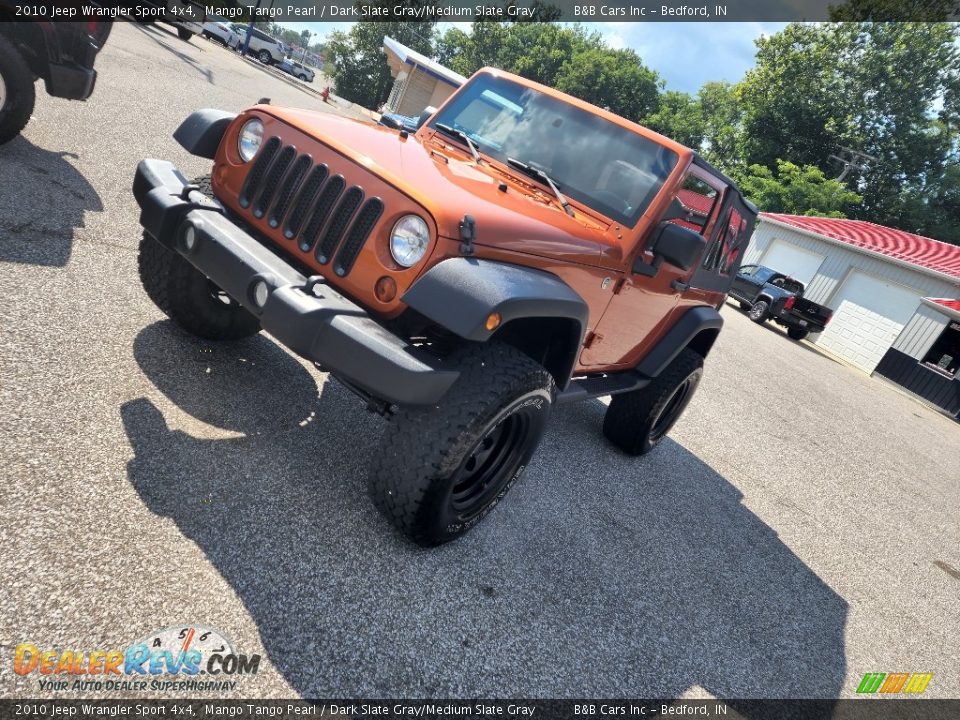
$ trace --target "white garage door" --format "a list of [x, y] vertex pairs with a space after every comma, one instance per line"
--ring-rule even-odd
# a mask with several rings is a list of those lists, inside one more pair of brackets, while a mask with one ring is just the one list
[[822, 263], [825, 257], [815, 252], [783, 240], [775, 239], [770, 244], [759, 263], [779, 272], [787, 274], [805, 284], [811, 281]]
[[919, 306], [920, 292], [853, 270], [828, 304], [834, 313], [826, 329], [816, 342], [870, 374]]

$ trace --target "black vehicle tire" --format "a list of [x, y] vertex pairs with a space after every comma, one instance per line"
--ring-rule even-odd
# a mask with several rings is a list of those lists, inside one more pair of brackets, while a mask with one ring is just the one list
[[539, 364], [508, 345], [494, 342], [463, 348], [449, 357], [462, 374], [439, 403], [426, 407], [403, 407], [393, 416], [371, 470], [368, 489], [375, 506], [406, 536], [421, 546], [432, 547], [456, 539], [481, 521], [501, 500], [524, 470], [542, 438], [554, 402], [555, 388], [552, 376]]
[[645, 388], [613, 396], [604, 418], [603, 431], [608, 440], [629, 455], [642, 455], [653, 449], [671, 429], [688, 405], [702, 377], [704, 359], [691, 349], [684, 349], [671, 364]]
[[749, 303], [741, 301], [739, 303], [739, 308], [743, 311], [748, 311], [751, 307], [750, 303]]
[[0, 144], [4, 144], [19, 135], [28, 122], [35, 105], [36, 93], [33, 73], [14, 44], [4, 37], [0, 35]]
[[763, 300], [759, 300], [748, 310], [748, 315], [751, 320], [759, 324], [763, 323], [767, 320], [769, 313], [769, 305], [767, 301]]
[[265, 49], [258, 52], [258, 58], [263, 64], [270, 65], [273, 63], [273, 59], [269, 51]]
[[[257, 334], [260, 330], [259, 320], [236, 302], [228, 297], [214, 284], [179, 254], [169, 249], [145, 231], [139, 245], [138, 268], [141, 282], [147, 294], [157, 307], [179, 326], [191, 334], [211, 340], [237, 340]], [[210, 176], [192, 181], [203, 193], [212, 194]]]
[[210, 340], [238, 340], [257, 334], [260, 330], [259, 320], [236, 302], [224, 294], [217, 286], [179, 254], [165, 247], [148, 233], [144, 233], [139, 249], [138, 266], [141, 282], [148, 296], [175, 323], [190, 334]]
[[178, 27], [177, 30], [178, 37], [182, 40], [186, 42], [190, 42], [191, 38], [193, 37], [193, 33], [188, 30], [184, 28]]
[[800, 341], [806, 338], [809, 334], [809, 330], [801, 328], [788, 327], [787, 332], [788, 336], [793, 340]]

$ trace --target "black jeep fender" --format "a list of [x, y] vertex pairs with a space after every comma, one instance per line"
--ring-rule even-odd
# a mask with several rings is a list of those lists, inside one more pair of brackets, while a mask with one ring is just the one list
[[236, 118], [238, 114], [216, 109], [206, 108], [194, 112], [184, 120], [174, 133], [173, 137], [183, 148], [194, 155], [212, 160], [215, 156], [220, 143], [225, 132], [230, 123]]
[[689, 347], [705, 358], [706, 358], [723, 325], [723, 317], [714, 307], [699, 306], [687, 310], [673, 326], [636, 367], [636, 371], [646, 377], [656, 377], [671, 363], [682, 350]]
[[[561, 389], [567, 387], [585, 334], [589, 312], [586, 302], [561, 279], [545, 271], [513, 264], [475, 258], [451, 258], [438, 263], [422, 275], [401, 298], [407, 306], [441, 327], [466, 340], [482, 342], [501, 338], [533, 356], [548, 369]], [[500, 313], [500, 322], [493, 330], [487, 329], [487, 321], [492, 313]], [[530, 342], [533, 336], [546, 340], [546, 348], [541, 341]]]

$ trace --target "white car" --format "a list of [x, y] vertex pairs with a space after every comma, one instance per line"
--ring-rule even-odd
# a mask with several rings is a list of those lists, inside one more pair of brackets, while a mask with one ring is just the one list
[[203, 23], [203, 27], [202, 34], [209, 39], [217, 41], [227, 46], [232, 47], [238, 43], [240, 35], [234, 30], [232, 25], [224, 21], [212, 20]]
[[[257, 58], [264, 64], [272, 65], [282, 62], [286, 55], [286, 48], [283, 43], [255, 28], [254, 27], [248, 49], [249, 55]], [[240, 50], [245, 40], [247, 27], [238, 26], [238, 39], [234, 49]]]

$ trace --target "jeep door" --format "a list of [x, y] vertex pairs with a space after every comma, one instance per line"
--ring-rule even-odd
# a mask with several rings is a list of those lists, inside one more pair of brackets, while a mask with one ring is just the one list
[[[668, 329], [680, 300], [681, 294], [697, 268], [684, 270], [663, 261], [654, 276], [630, 272], [615, 285], [613, 297], [581, 354], [581, 365], [611, 367], [635, 365]], [[668, 221], [695, 231], [706, 239], [712, 231], [726, 185], [699, 167], [691, 165], [675, 196], [686, 212], [685, 217]], [[657, 235], [658, 223], [651, 223], [651, 230], [643, 240], [634, 256], [651, 264], [655, 258], [649, 247]]]

